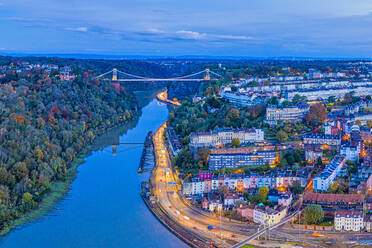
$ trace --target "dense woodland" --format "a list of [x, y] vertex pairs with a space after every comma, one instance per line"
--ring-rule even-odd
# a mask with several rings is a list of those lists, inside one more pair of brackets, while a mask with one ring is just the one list
[[10, 76], [17, 80], [6, 78], [0, 85], [0, 228], [4, 228], [12, 220], [20, 216], [25, 212], [36, 207], [49, 190], [53, 182], [65, 179], [68, 175], [73, 162], [96, 137], [112, 126], [125, 123], [139, 115], [139, 110], [134, 95], [123, 91], [116, 93], [110, 83], [91, 79], [89, 72], [80, 73], [74, 81], [57, 81], [45, 73], [33, 71], [29, 77], [22, 78], [15, 74]]

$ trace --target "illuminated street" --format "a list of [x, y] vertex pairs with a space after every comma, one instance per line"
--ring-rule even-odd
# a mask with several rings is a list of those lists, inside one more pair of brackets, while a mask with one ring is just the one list
[[[154, 172], [153, 180], [155, 181], [154, 194], [158, 199], [160, 204], [174, 220], [191, 231], [202, 237], [205, 237], [224, 247], [229, 247], [232, 245], [220, 240], [219, 221], [214, 218], [208, 217], [193, 210], [184, 203], [180, 198], [177, 192], [181, 189], [181, 185], [177, 181], [176, 176], [170, 166], [169, 156], [165, 146], [163, 134], [166, 127], [166, 122], [157, 131], [154, 136], [155, 156], [156, 156], [157, 168]], [[225, 230], [225, 225], [224, 223], [221, 234], [223, 239], [228, 239], [238, 241], [245, 240], [246, 236], [238, 234]], [[232, 224], [227, 227], [238, 229], [242, 229], [247, 225], [241, 224]], [[207, 225], [212, 225], [218, 229], [211, 231], [207, 229]]]

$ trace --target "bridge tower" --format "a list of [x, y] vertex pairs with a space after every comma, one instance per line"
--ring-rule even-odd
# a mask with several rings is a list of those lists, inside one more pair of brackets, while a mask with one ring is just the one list
[[117, 81], [117, 69], [115, 68], [111, 71], [113, 71], [113, 74], [112, 81]]
[[116, 80], [118, 79], [117, 76], [117, 69], [115, 68], [112, 70], [113, 74], [112, 79], [112, 83], [115, 88], [115, 92], [118, 93], [120, 92], [120, 82]]
[[204, 78], [204, 80], [209, 81], [210, 79], [210, 72], [209, 74], [210, 70], [208, 69], [205, 70], [206, 74]]

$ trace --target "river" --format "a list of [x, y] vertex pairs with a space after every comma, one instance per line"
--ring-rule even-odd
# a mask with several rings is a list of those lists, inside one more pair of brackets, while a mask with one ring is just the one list
[[[116, 157], [111, 154], [111, 147], [107, 147], [102, 150], [94, 152], [86, 158], [86, 162], [79, 167], [77, 177], [73, 182], [70, 190], [64, 199], [58, 203], [57, 208], [39, 220], [19, 227], [14, 230], [0, 240], [0, 248], [6, 248], [37, 247], [42, 248], [76, 247], [83, 248], [103, 247], [107, 248], [114, 247], [149, 247], [153, 248], [160, 247], [188, 247], [166, 229], [151, 213], [143, 202], [139, 194], [140, 190], [140, 182], [146, 179], [149, 175], [138, 175], [137, 171], [142, 149], [141, 147], [129, 146], [119, 146]], [[155, 130], [167, 119], [168, 111], [165, 105], [159, 104], [156, 100], [152, 100], [148, 105], [143, 108], [142, 114], [136, 127], [130, 130], [125, 134], [120, 136], [120, 142], [143, 142], [148, 131]]]

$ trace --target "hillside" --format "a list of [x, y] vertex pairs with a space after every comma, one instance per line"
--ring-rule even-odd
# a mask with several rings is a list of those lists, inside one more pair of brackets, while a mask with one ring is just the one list
[[28, 77], [0, 84], [0, 228], [5, 228], [11, 220], [18, 218], [31, 209], [35, 209], [51, 187], [54, 182], [63, 180], [69, 176], [69, 169], [79, 154], [81, 154], [94, 139], [110, 127], [119, 124], [124, 124], [137, 117], [139, 113], [135, 96], [125, 92], [115, 93], [110, 83], [91, 80], [88, 73], [80, 74], [74, 81], [58, 81], [46, 74], [35, 73]]

